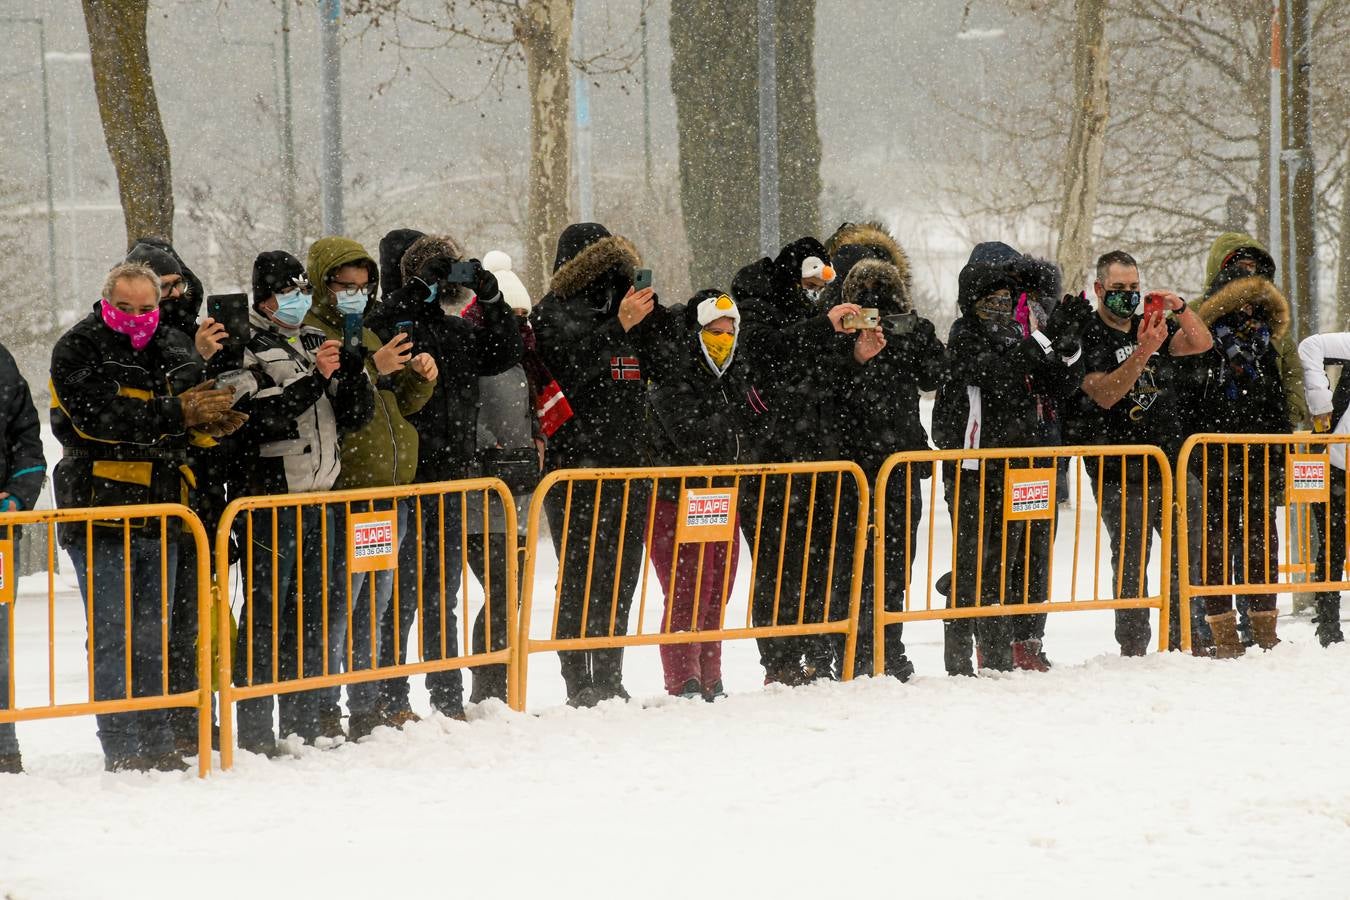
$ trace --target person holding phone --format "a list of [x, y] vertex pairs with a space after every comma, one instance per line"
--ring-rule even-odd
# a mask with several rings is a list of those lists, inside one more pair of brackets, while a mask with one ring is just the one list
[[[435, 361], [438, 374], [430, 399], [407, 419], [418, 433], [416, 483], [445, 482], [477, 476], [477, 425], [480, 378], [499, 374], [518, 364], [524, 348], [512, 309], [503, 301], [496, 277], [468, 254], [456, 238], [443, 234], [422, 236], [409, 245], [399, 261], [402, 286], [388, 294], [369, 318], [369, 327], [382, 338], [406, 334], [417, 349]], [[381, 666], [411, 658], [406, 651], [416, 617], [419, 554], [422, 586], [420, 659], [442, 659], [442, 633], [447, 657], [458, 656], [457, 595], [461, 580], [461, 505], [458, 495], [447, 495], [443, 505], [432, 495], [421, 502], [421, 543], [406, 541], [400, 553], [399, 575], [400, 601], [397, 623], [390, 605], [381, 624]], [[463, 671], [457, 668], [425, 675], [433, 709], [448, 718], [464, 719]], [[380, 712], [386, 723], [395, 726], [418, 719], [410, 706], [409, 678], [399, 677], [380, 682]], [[480, 318], [478, 327], [451, 312], [472, 298]]]
[[[340, 471], [334, 488], [383, 487], [410, 484], [416, 478], [419, 434], [408, 418], [430, 401], [438, 374], [435, 360], [427, 353], [412, 354], [410, 336], [399, 332], [385, 341], [364, 325], [359, 331], [366, 374], [376, 387], [373, 414], [368, 424], [345, 436], [341, 443]], [[378, 285], [378, 266], [361, 244], [345, 237], [332, 236], [319, 239], [309, 249], [305, 270], [312, 289], [312, 306], [303, 321], [331, 340], [342, 340], [346, 316], [364, 315]], [[378, 640], [380, 619], [393, 594], [394, 572], [382, 571], [369, 578], [366, 573], [351, 573], [351, 622], [344, 621], [346, 604], [341, 605], [343, 614], [329, 619], [329, 657], [347, 662], [348, 638], [352, 649], [351, 670], [367, 670], [379, 664], [370, 652], [372, 631]], [[359, 740], [383, 722], [379, 709], [379, 688], [375, 682], [365, 682], [348, 686], [348, 739]], [[335, 738], [342, 735], [338, 704], [339, 688], [328, 688], [320, 709], [321, 735]], [[374, 502], [373, 509], [396, 509], [396, 538], [401, 544], [407, 534], [407, 503]], [[335, 582], [345, 586], [347, 570], [345, 551], [335, 557]], [[337, 534], [347, 534], [346, 508], [340, 504], [335, 512]], [[373, 592], [375, 608], [373, 617], [366, 592]]]
[[[1213, 344], [1209, 329], [1176, 293], [1162, 291], [1141, 294], [1139, 266], [1132, 255], [1115, 249], [1097, 259], [1094, 287], [1098, 309], [1081, 334], [1085, 372], [1078, 400], [1070, 406], [1069, 432], [1072, 443], [1099, 444], [1140, 444], [1160, 446], [1176, 468], [1180, 447], [1190, 432], [1178, 395], [1178, 359], [1204, 353]], [[1163, 514], [1159, 472], [1150, 462], [1145, 496], [1145, 460], [1133, 457], [1122, 474], [1118, 460], [1109, 460], [1101, 467], [1091, 460], [1086, 467], [1105, 530], [1110, 535], [1114, 596], [1121, 599], [1148, 596], [1148, 586], [1141, 576], [1142, 563], [1148, 559], [1153, 533], [1160, 533]], [[1151, 642], [1148, 610], [1138, 609], [1116, 610], [1115, 636], [1122, 656], [1144, 656]], [[1179, 576], [1174, 567], [1171, 580], [1173, 609], [1169, 647], [1179, 647]], [[1207, 630], [1199, 603], [1191, 609], [1196, 647], [1204, 647]], [[1193, 531], [1204, 526], [1197, 507], [1188, 518]], [[1194, 483], [1187, 496], [1198, 503], [1200, 487]], [[1192, 558], [1192, 579], [1197, 578], [1199, 559]]]

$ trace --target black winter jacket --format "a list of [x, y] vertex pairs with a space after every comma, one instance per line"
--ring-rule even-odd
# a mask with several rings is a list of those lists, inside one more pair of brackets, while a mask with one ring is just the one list
[[482, 325], [477, 327], [456, 315], [449, 315], [439, 303], [425, 301], [426, 288], [419, 284], [406, 285], [385, 298], [365, 322], [385, 343], [398, 333], [406, 332], [414, 341], [413, 354], [428, 352], [436, 362], [438, 375], [431, 399], [417, 412], [406, 417], [418, 433], [418, 452], [417, 482], [427, 483], [475, 476], [476, 428], [480, 377], [500, 374], [520, 362], [524, 350], [518, 326], [508, 306], [498, 297], [481, 305]]
[[46, 467], [41, 439], [39, 419], [27, 384], [9, 351], [0, 344], [0, 492], [7, 493], [19, 503], [20, 509], [29, 510], [34, 508], [46, 476]]

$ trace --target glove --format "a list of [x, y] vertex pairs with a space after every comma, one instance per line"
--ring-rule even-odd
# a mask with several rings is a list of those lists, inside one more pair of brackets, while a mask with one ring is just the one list
[[178, 396], [185, 426], [191, 428], [219, 418], [221, 413], [230, 409], [233, 402], [233, 391], [226, 389], [214, 389], [214, 381], [207, 381], [185, 391]]
[[248, 418], [247, 414], [230, 409], [223, 412], [217, 419], [196, 426], [193, 430], [213, 438], [224, 437], [237, 431]]
[[22, 506], [17, 498], [11, 495], [0, 499], [0, 513], [13, 512], [21, 510]]
[[500, 289], [494, 274], [482, 267], [478, 260], [472, 260], [478, 267], [477, 276], [473, 284], [474, 292], [481, 302], [491, 301], [500, 298]]
[[1313, 432], [1319, 434], [1331, 432], [1331, 413], [1326, 413], [1312, 416]]
[[1063, 335], [1053, 342], [1052, 346], [1055, 353], [1063, 359], [1070, 359], [1082, 349], [1077, 333], [1069, 334]]
[[1057, 343], [1063, 337], [1076, 337], [1093, 314], [1093, 308], [1083, 293], [1077, 296], [1066, 295], [1055, 308], [1041, 330], [1052, 343]]

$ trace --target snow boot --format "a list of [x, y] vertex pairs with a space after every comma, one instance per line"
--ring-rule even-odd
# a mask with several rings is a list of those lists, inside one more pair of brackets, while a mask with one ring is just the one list
[[727, 696], [723, 686], [723, 682], [719, 679], [712, 684], [703, 689], [702, 694], [703, 699], [708, 703], [712, 703]]
[[1276, 621], [1278, 614], [1278, 610], [1273, 609], [1269, 610], [1251, 610], [1250, 615], [1252, 632], [1256, 643], [1262, 650], [1270, 650], [1280, 642], [1276, 632]]
[[21, 774], [23, 771], [22, 758], [20, 752], [16, 752], [12, 754], [0, 754], [0, 774]]
[[361, 713], [355, 712], [350, 714], [348, 724], [348, 741], [357, 742], [368, 736], [378, 727], [385, 724], [381, 715], [378, 711]]
[[[381, 723], [400, 730], [406, 725], [412, 723], [420, 722], [421, 718], [416, 713], [409, 709], [404, 709], [385, 713], [384, 712]], [[459, 716], [463, 717], [463, 712], [461, 708]]]
[[777, 684], [782, 684], [789, 687], [798, 687], [808, 683], [814, 678], [814, 670], [808, 671], [799, 660], [789, 660], [781, 663], [766, 671], [764, 685]]
[[971, 619], [958, 619], [944, 622], [944, 663], [947, 673], [952, 676], [974, 676], [975, 672], [971, 660], [973, 649], [973, 636]]
[[885, 664], [885, 674], [898, 680], [902, 683], [908, 682], [915, 672], [915, 668], [912, 662], [905, 655], [901, 654], [895, 657], [888, 657]]
[[1046, 672], [1050, 671], [1050, 665], [1041, 650], [1041, 641], [1037, 639], [1028, 639], [1012, 643], [1012, 654], [1013, 666], [1018, 669], [1026, 671]]
[[978, 619], [975, 625], [977, 645], [980, 658], [980, 669], [989, 669], [997, 671], [1012, 671], [1014, 667], [1011, 627], [1006, 617], [997, 616]]
[[684, 699], [703, 699], [703, 694], [702, 687], [697, 678], [689, 678], [675, 695], [679, 698]]
[[1207, 615], [1206, 620], [1210, 627], [1213, 634], [1215, 650], [1214, 659], [1234, 659], [1244, 655], [1245, 647], [1237, 635], [1237, 612], [1231, 609], [1218, 615]]
[[507, 674], [505, 665], [491, 665], [472, 670], [472, 686], [469, 703], [478, 704], [494, 698], [506, 703], [507, 695]]
[[1322, 647], [1327, 647], [1335, 643], [1344, 642], [1344, 637], [1340, 622], [1340, 593], [1317, 593], [1316, 598], [1316, 614], [1314, 620], [1317, 626], [1316, 635]]
[[341, 710], [336, 707], [328, 707], [320, 710], [319, 715], [319, 736], [336, 741], [345, 739], [347, 734], [343, 731]]

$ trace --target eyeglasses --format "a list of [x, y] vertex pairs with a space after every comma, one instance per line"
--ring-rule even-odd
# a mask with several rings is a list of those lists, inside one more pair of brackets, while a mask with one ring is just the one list
[[327, 284], [331, 288], [349, 292], [367, 291], [370, 286], [369, 282], [364, 283], [346, 282], [339, 281], [335, 279], [328, 279]]
[[177, 293], [178, 297], [186, 293], [188, 285], [181, 277], [178, 281], [172, 282], [164, 282], [161, 278], [160, 293], [161, 297], [167, 297]]

